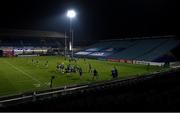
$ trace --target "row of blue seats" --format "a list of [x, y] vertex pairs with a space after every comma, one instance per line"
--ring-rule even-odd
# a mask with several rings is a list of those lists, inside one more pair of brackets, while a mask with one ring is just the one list
[[[167, 53], [180, 44], [180, 40], [179, 39], [171, 38], [157, 38], [155, 39], [146, 39], [128, 40], [110, 41], [108, 41], [97, 43], [88, 47], [81, 51], [82, 53], [83, 54], [77, 54], [75, 55], [94, 57], [102, 57], [106, 58], [123, 59], [137, 60], [154, 61]], [[113, 50], [111, 51], [105, 51], [109, 48], [113, 48]], [[83, 53], [84, 51], [86, 53]]]
[[174, 48], [180, 44], [180, 40], [168, 40], [162, 44], [160, 45], [162, 46], [159, 46], [148, 53], [137, 58], [139, 60], [143, 60], [154, 61], [160, 57], [161, 57], [169, 52]]
[[128, 48], [121, 52], [119, 52], [111, 57], [114, 58], [119, 58], [126, 59], [124, 58], [133, 59], [139, 58], [138, 57], [143, 55], [149, 52], [153, 49], [159, 46], [164, 42], [168, 40], [166, 39], [147, 39], [145, 40], [138, 40], [136, 44]]

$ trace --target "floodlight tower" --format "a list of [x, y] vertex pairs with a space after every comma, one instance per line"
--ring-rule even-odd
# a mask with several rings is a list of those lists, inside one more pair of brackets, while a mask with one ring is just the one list
[[68, 10], [67, 12], [67, 16], [69, 19], [70, 20], [69, 23], [70, 27], [69, 25], [70, 29], [70, 35], [69, 36], [70, 40], [69, 45], [69, 49], [71, 52], [71, 56], [73, 59], [73, 34], [72, 23], [72, 19], [76, 17], [76, 12], [75, 11], [71, 9], [72, 10]]

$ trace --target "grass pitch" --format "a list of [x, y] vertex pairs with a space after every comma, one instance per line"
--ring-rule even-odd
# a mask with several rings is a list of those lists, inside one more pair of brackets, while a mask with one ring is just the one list
[[[113, 62], [94, 60], [90, 59], [85, 59], [87, 60], [81, 59], [77, 60], [77, 62], [73, 62], [69, 63], [69, 61], [64, 59], [64, 57], [52, 56], [41, 56], [37, 57], [22, 57], [4, 58], [0, 58], [0, 96], [10, 95], [23, 93], [26, 92], [36, 91], [38, 90], [49, 89], [51, 76], [53, 75], [56, 77], [53, 81], [53, 88], [68, 85], [80, 84], [87, 83], [91, 83], [99, 81], [103, 81], [112, 79], [111, 72], [111, 71], [114, 66], [118, 69], [118, 73], [119, 73], [118, 79], [123, 79], [134, 76], [144, 76], [144, 74], [155, 72], [156, 71], [163, 70], [165, 69], [160, 67], [154, 66], [150, 66], [149, 70], [147, 70], [147, 66], [141, 65], [130, 64]], [[62, 72], [56, 70], [56, 67], [57, 63], [64, 63], [65, 65], [70, 64], [75, 64], [81, 67], [83, 71], [83, 75], [81, 79], [78, 73], [69, 73], [71, 74], [64, 73], [60, 73]], [[92, 76], [88, 71], [89, 67], [88, 66], [89, 62], [92, 66], [92, 68], [94, 68], [98, 71], [99, 75], [98, 79], [92, 80]], [[34, 60], [38, 60], [39, 62], [38, 64], [34, 63], [32, 63], [32, 59]], [[48, 67], [47, 69], [44, 65], [47, 60], [48, 62]]]

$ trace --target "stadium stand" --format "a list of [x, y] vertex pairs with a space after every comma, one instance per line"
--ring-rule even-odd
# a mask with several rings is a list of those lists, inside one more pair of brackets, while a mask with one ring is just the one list
[[112, 58], [116, 58], [129, 59], [134, 59], [138, 57], [139, 56], [140, 56], [148, 51], [153, 48], [157, 46], [162, 42], [164, 42], [160, 39], [155, 40], [157, 41], [151, 40], [138, 40], [136, 44], [128, 48], [121, 52], [119, 52], [116, 54], [112, 56]]
[[64, 47], [64, 42], [61, 41], [65, 38], [63, 37], [65, 37], [63, 33], [46, 31], [38, 31], [30, 30], [12, 29], [1, 29], [0, 32], [0, 47], [50, 47], [59, 48]]
[[45, 55], [50, 54], [48, 55], [57, 54], [63, 54], [64, 48], [64, 44], [62, 40], [57, 38], [32, 38], [30, 39], [26, 37], [14, 37], [18, 39], [17, 40], [7, 37], [9, 38], [1, 38], [0, 41], [0, 50], [3, 51], [1, 55], [2, 56], [12, 56], [29, 55]]
[[[135, 42], [133, 41], [134, 42], [128, 41], [101, 41], [101, 42], [94, 44], [88, 47], [83, 50], [80, 51], [74, 54], [79, 55], [85, 55], [87, 57], [106, 57], [111, 55], [115, 53], [123, 50], [129, 46], [130, 46]], [[86, 52], [86, 54], [83, 53]]]
[[155, 60], [155, 62], [157, 58], [162, 56], [166, 54], [167, 53], [180, 44], [180, 40], [172, 39], [170, 40], [168, 40], [164, 43], [163, 43], [159, 46], [148, 53], [146, 55], [142, 56], [139, 58], [137, 59], [144, 60], [152, 61]]
[[64, 46], [62, 42], [62, 40], [54, 39], [39, 39], [41, 38], [37, 39], [33, 39], [29, 40], [24, 38], [24, 39], [17, 40], [11, 39], [1, 39], [1, 44], [0, 46], [6, 46], [10, 47], [8, 46], [15, 47], [19, 47], [28, 46], [39, 47], [43, 46], [48, 47], [62, 47]]
[[180, 40], [173, 36], [168, 36], [166, 37], [149, 37], [138, 39], [139, 38], [134, 39], [114, 40], [102, 41], [92, 45], [76, 53], [75, 52], [76, 56], [83, 56], [95, 58], [115, 59], [122, 59], [135, 60], [144, 61], [159, 62], [163, 62], [168, 60], [171, 61], [175, 60], [173, 57], [173, 55], [167, 56], [168, 52], [169, 53], [180, 44]]

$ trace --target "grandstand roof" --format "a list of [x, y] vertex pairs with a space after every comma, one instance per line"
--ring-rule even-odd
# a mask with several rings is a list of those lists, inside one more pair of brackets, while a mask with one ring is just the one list
[[63, 33], [51, 31], [44, 31], [32, 30], [28, 30], [14, 29], [8, 29], [4, 30], [0, 30], [0, 38], [3, 36], [10, 36], [25, 37], [34, 37], [49, 38], [65, 38], [65, 34]]
[[163, 36], [153, 36], [149, 37], [151, 36], [147, 37], [131, 37], [133, 38], [128, 37], [117, 39], [112, 39], [100, 40], [100, 42], [113, 41], [117, 41], [120, 40], [118, 41], [123, 40], [136, 40], [141, 39], [139, 40], [144, 39], [155, 39], [162, 38], [160, 39], [165, 38], [177, 38], [177, 36], [175, 35], [167, 35]]

